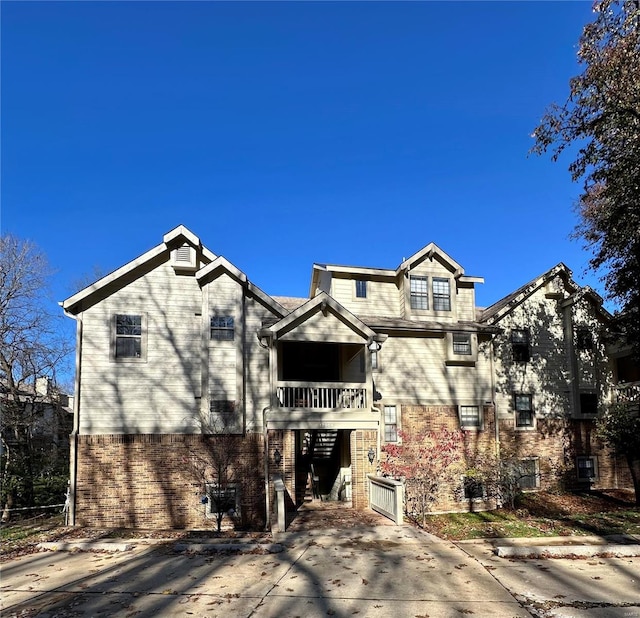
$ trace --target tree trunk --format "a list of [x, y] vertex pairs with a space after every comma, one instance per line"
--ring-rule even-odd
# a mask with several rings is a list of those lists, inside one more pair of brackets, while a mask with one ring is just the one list
[[633, 483], [635, 494], [635, 504], [640, 506], [640, 457], [634, 455], [628, 454], [626, 457], [630, 472]]

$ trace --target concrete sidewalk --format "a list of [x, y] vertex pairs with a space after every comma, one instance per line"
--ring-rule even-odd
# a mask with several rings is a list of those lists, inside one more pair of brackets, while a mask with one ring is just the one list
[[[379, 617], [458, 617], [464, 614], [501, 617], [550, 616], [609, 616], [618, 618], [640, 616], [640, 558], [607, 558], [587, 560], [519, 560], [500, 558], [495, 553], [496, 540], [454, 543], [441, 540], [411, 527], [382, 526], [345, 529], [326, 529], [281, 533], [258, 542], [237, 540], [234, 548], [224, 547], [225, 542], [190, 544], [176, 552], [176, 541], [127, 540], [132, 547], [125, 551], [113, 551], [121, 541], [95, 541], [98, 552], [56, 551], [25, 556], [2, 565], [2, 616], [88, 616], [176, 616], [293, 617], [348, 616]], [[211, 544], [224, 551], [196, 553]], [[518, 546], [513, 539], [504, 545]]]

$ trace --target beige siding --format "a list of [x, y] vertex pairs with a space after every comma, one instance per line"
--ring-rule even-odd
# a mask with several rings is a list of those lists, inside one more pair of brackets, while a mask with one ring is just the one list
[[457, 305], [457, 315], [459, 320], [464, 321], [475, 321], [475, 289], [472, 287], [458, 287], [456, 303]]
[[367, 280], [367, 298], [355, 298], [355, 282], [358, 278], [354, 274], [353, 278], [332, 277], [331, 295], [348, 310], [357, 315], [380, 316], [396, 317], [400, 315], [399, 292], [395, 282], [386, 280]]
[[[200, 396], [200, 361], [199, 346], [192, 343], [199, 340], [201, 303], [199, 288], [193, 276], [177, 276], [167, 262], [83, 312], [82, 364], [79, 425], [81, 433], [143, 433], [183, 431], [192, 426], [199, 404], [196, 398]], [[112, 323], [116, 313], [142, 314], [146, 319], [146, 359], [115, 362], [112, 357]]]
[[279, 338], [284, 341], [288, 340], [318, 342], [326, 342], [357, 343], [362, 342], [362, 337], [355, 333], [352, 328], [340, 320], [337, 316], [330, 312], [325, 315], [318, 309], [318, 312], [311, 316], [289, 333], [283, 335]]
[[[532, 395], [535, 417], [555, 417], [567, 415], [570, 410], [570, 377], [564, 331], [563, 314], [558, 300], [545, 297], [544, 290], [538, 290], [498, 323], [504, 331], [495, 337], [496, 404], [498, 416], [512, 418], [514, 413], [513, 396], [514, 392]], [[525, 329], [529, 328], [531, 357], [528, 362], [514, 362], [511, 347], [511, 329]]]
[[485, 355], [479, 354], [476, 366], [449, 366], [445, 364], [447, 349], [446, 338], [415, 338], [390, 336], [384, 344], [380, 354], [380, 369], [374, 376], [377, 391], [380, 392], [385, 402], [409, 402], [422, 405], [435, 405], [483, 402], [491, 400], [490, 366]]

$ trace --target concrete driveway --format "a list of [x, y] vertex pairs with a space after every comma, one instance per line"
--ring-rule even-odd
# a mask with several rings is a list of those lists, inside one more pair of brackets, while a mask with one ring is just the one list
[[[442, 541], [411, 527], [382, 526], [344, 530], [316, 530], [278, 534], [266, 544], [246, 545], [240, 553], [219, 552], [211, 553], [175, 552], [175, 543], [135, 541], [131, 550], [115, 552], [54, 551], [25, 556], [3, 564], [0, 586], [3, 617], [127, 616], [272, 617], [360, 616], [367, 617], [458, 617], [465, 615], [505, 617], [544, 616], [640, 616], [640, 558], [567, 560], [512, 560], [495, 557], [488, 543], [455, 544]], [[616, 602], [618, 607], [575, 607], [577, 598], [602, 603]]]

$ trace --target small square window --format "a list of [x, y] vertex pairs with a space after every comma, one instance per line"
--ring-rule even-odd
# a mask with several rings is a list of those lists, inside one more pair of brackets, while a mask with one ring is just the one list
[[579, 456], [577, 459], [577, 476], [579, 481], [592, 481], [597, 479], [597, 459], [593, 456]]
[[211, 319], [211, 340], [223, 340], [227, 341], [234, 340], [234, 318], [230, 316], [213, 316]]
[[533, 427], [534, 422], [534, 418], [532, 404], [532, 395], [528, 394], [514, 394], [514, 400], [516, 427]]
[[511, 340], [513, 359], [517, 362], [526, 362], [530, 360], [530, 349], [529, 332], [525, 329], [516, 329], [511, 331]]
[[207, 506], [206, 513], [208, 517], [215, 517], [219, 515], [226, 515], [237, 516], [239, 512], [239, 493], [235, 483], [219, 484], [215, 482], [206, 483], [207, 497]]
[[577, 350], [592, 350], [594, 346], [593, 336], [591, 331], [585, 327], [577, 327], [575, 334], [575, 342]]
[[367, 280], [356, 280], [355, 283], [356, 298], [367, 298]]
[[115, 315], [115, 358], [126, 358], [133, 359], [142, 357], [142, 342], [143, 328], [141, 315], [121, 314]]
[[453, 333], [453, 353], [456, 355], [472, 355], [471, 335], [464, 333]]
[[209, 424], [208, 433], [217, 434], [237, 434], [242, 433], [242, 417], [239, 410], [237, 409], [235, 401], [219, 399], [211, 399], [210, 403]]
[[398, 432], [397, 413], [396, 406], [388, 406], [384, 405], [384, 428], [385, 442], [398, 442]]
[[480, 500], [484, 498], [486, 493], [484, 483], [478, 478], [468, 476], [463, 478], [463, 494], [465, 500]]
[[451, 311], [450, 284], [449, 279], [437, 278], [433, 278], [433, 307], [435, 311]]
[[428, 278], [423, 276], [416, 276], [410, 275], [410, 303], [411, 309], [427, 310], [429, 306], [428, 301]]
[[539, 462], [537, 458], [532, 458], [528, 459], [524, 459], [518, 462], [518, 471], [517, 484], [520, 489], [535, 489], [539, 487]]
[[460, 405], [460, 423], [462, 428], [481, 428], [482, 422], [480, 410], [480, 406], [474, 405]]
[[596, 416], [598, 412], [598, 395], [595, 393], [580, 393], [580, 414], [587, 416]]

